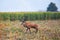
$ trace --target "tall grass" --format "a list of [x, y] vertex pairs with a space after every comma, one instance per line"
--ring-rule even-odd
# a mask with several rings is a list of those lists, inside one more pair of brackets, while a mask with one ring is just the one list
[[56, 19], [60, 19], [60, 12], [0, 12], [0, 20], [8, 20], [6, 19], [11, 20], [21, 20], [23, 16], [27, 16], [27, 20], [43, 20]]

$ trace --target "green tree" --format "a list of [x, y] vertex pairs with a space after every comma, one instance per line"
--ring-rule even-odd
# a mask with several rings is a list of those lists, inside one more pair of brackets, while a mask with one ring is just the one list
[[51, 2], [47, 8], [47, 11], [53, 11], [53, 12], [58, 10], [57, 5], [56, 7], [55, 3]]

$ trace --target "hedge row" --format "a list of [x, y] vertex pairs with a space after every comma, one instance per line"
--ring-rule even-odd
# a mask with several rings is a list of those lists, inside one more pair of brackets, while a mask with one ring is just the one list
[[55, 19], [60, 19], [60, 12], [15, 12], [17, 13], [13, 12], [9, 13], [10, 12], [0, 12], [0, 20], [8, 20], [6, 19], [13, 20], [20, 20], [24, 17], [22, 16], [27, 16], [27, 20], [42, 20]]

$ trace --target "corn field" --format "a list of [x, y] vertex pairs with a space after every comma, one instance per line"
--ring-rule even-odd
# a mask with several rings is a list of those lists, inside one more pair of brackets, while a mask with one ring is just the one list
[[[60, 40], [60, 12], [0, 12], [0, 40]], [[25, 16], [27, 16], [27, 20], [33, 23], [39, 24], [38, 25], [38, 29], [39, 27], [38, 33], [33, 32], [36, 30], [32, 29], [31, 30], [31, 35], [29, 32], [25, 33], [26, 29], [26, 28], [22, 26], [24, 25], [21, 25], [21, 21], [18, 20], [23, 20], [21, 19]], [[59, 20], [56, 20], [57, 19]], [[8, 21], [5, 21], [6, 20]]]
[[56, 19], [60, 19], [60, 12], [0, 12], [0, 20], [21, 20], [23, 16], [27, 16], [27, 20], [43, 20]]

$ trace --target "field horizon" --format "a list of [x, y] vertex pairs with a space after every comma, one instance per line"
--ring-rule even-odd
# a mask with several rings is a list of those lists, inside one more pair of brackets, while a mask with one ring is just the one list
[[[0, 12], [0, 40], [60, 40], [60, 12]], [[28, 21], [32, 23], [38, 24], [38, 31], [39, 32], [35, 33], [35, 29], [31, 28], [30, 31], [31, 29], [31, 33], [29, 33], [29, 30], [26, 34], [26, 29], [22, 24], [21, 26], [21, 21], [24, 16], [27, 16], [28, 17], [27, 20]]]

